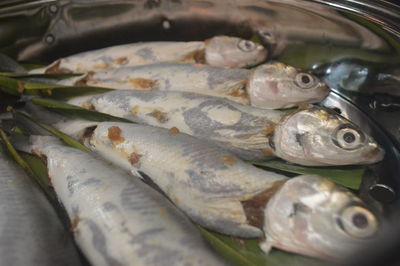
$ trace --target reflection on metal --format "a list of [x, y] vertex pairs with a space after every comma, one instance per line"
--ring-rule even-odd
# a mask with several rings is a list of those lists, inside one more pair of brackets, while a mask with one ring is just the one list
[[57, 3], [57, 0], [38, 0], [34, 1], [24, 0], [19, 0], [11, 1], [13, 0], [9, 1], [5, 1], [0, 2], [0, 16], [3, 15], [8, 15], [11, 13], [15, 12], [31, 10], [33, 8], [42, 7], [40, 6], [46, 5], [50, 3]]
[[359, 126], [362, 130], [371, 134], [386, 151], [385, 157], [383, 161], [371, 167], [370, 170], [374, 172], [376, 179], [368, 188], [370, 194], [374, 199], [384, 203], [391, 202], [397, 198], [397, 189], [400, 184], [399, 176], [400, 170], [400, 154], [398, 149], [394, 144], [385, 131], [365, 113], [362, 111], [352, 103], [352, 99], [347, 98], [347, 99], [336, 91], [332, 91], [325, 101], [320, 104], [330, 108], [334, 107], [337, 108], [341, 111], [341, 115], [347, 118]]
[[392, 202], [395, 198], [396, 194], [393, 188], [390, 187], [384, 184], [375, 184], [370, 187], [370, 193], [373, 198], [378, 199], [382, 202], [387, 203], [388, 203]]
[[[340, 12], [318, 1], [278, 1], [274, 0], [262, 1], [241, 0], [237, 1], [225, 1], [211, 0], [205, 1], [185, 0], [143, 1], [116, 0], [112, 1], [98, 0], [87, 1], [83, 0], [33, 1], [30, 6], [23, 4], [5, 10], [9, 16], [18, 15], [23, 9], [27, 15], [40, 11], [40, 5], [46, 6], [51, 20], [46, 30], [46, 34], [53, 34], [57, 41], [54, 45], [54, 51], [49, 51], [47, 45], [39, 41], [42, 36], [38, 36], [37, 40], [30, 39], [31, 43], [18, 49], [18, 59], [23, 60], [38, 58], [47, 60], [56, 58], [55, 53], [59, 56], [63, 56], [81, 51], [129, 42], [159, 40], [198, 40], [207, 38], [217, 34], [230, 34], [250, 37], [257, 32], [261, 32], [260, 38], [271, 44], [274, 49], [272, 54], [277, 55], [289, 46], [307, 43], [346, 48], [361, 49], [367, 51], [391, 54], [391, 48], [384, 39], [363, 25], [348, 18], [346, 14]], [[168, 21], [170, 25], [174, 25], [174, 30], [166, 30], [166, 24], [162, 21]], [[347, 1], [347, 5], [351, 5], [352, 1]]]

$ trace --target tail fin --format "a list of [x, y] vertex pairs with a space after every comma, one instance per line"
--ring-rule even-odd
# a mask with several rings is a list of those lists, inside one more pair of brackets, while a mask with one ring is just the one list
[[0, 72], [8, 72], [21, 73], [25, 73], [27, 72], [25, 68], [13, 59], [4, 54], [0, 53]]
[[32, 144], [29, 136], [21, 135], [15, 135], [11, 136], [10, 140], [12, 144], [17, 150], [29, 153], [32, 153]]

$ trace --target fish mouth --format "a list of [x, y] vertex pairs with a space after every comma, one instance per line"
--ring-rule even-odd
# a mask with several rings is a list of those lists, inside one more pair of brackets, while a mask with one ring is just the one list
[[329, 94], [331, 90], [330, 89], [325, 83], [320, 82], [318, 86], [318, 96], [322, 99], [326, 98]]
[[376, 163], [382, 160], [384, 160], [383, 159], [385, 155], [385, 151], [381, 148], [378, 146], [377, 146], [371, 150], [367, 152], [362, 156], [368, 164], [372, 163]]

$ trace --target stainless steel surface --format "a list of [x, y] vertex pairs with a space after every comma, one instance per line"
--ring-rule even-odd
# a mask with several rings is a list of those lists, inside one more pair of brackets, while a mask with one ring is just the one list
[[[135, 1], [123, 0], [44, 0], [14, 5], [11, 0], [5, 8], [0, 8], [0, 22], [3, 29], [0, 33], [0, 51], [22, 61], [47, 63], [60, 57], [83, 51], [130, 42], [164, 40], [202, 40], [218, 34], [227, 34], [250, 38], [257, 34], [272, 50], [273, 58], [303, 68], [311, 68], [331, 63], [344, 58], [353, 58], [377, 64], [383, 68], [400, 65], [400, 8], [385, 1], [335, 0], [235, 0], [230, 1], [212, 0], [205, 1], [187, 0], [139, 0]], [[374, 176], [372, 183], [363, 188], [381, 202], [392, 202], [385, 205], [385, 209], [394, 210], [399, 209], [400, 167], [399, 143], [400, 137], [400, 111], [390, 111], [373, 109], [374, 94], [365, 94], [357, 91], [349, 92], [337, 87], [322, 105], [338, 108], [344, 116], [352, 120], [363, 129], [369, 131], [386, 150], [386, 157], [382, 163], [369, 167]], [[1, 108], [5, 108], [3, 99]]]

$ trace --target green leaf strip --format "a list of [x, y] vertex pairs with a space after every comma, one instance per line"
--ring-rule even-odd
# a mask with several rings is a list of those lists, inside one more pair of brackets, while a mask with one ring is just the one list
[[98, 122], [111, 121], [120, 122], [135, 123], [127, 119], [122, 118], [99, 112], [95, 111], [88, 110], [77, 106], [54, 100], [36, 97], [31, 99], [32, 102], [37, 105], [43, 107], [50, 109], [59, 113], [66, 116], [71, 117], [93, 121], [100, 121]]
[[6, 134], [3, 129], [0, 128], [0, 137], [4, 145], [11, 156], [16, 162], [19, 166], [23, 168], [27, 173], [33, 176], [34, 176], [34, 173], [27, 163], [24, 161], [15, 149], [9, 140]]
[[351, 189], [358, 190], [361, 184], [362, 177], [366, 169], [366, 166], [344, 166], [340, 167], [336, 166], [334, 168], [328, 167], [308, 167], [292, 164], [279, 159], [269, 160], [271, 161], [259, 162], [250, 162], [253, 164], [258, 166], [262, 166], [298, 174], [306, 174], [319, 175], [327, 178], [338, 184], [342, 185]]
[[225, 258], [227, 259], [232, 263], [239, 266], [244, 265], [253, 266], [257, 266], [257, 264], [253, 262], [244, 256], [239, 252], [237, 250], [230, 246], [220, 239], [215, 234], [210, 232], [199, 226], [197, 226], [197, 227], [201, 233], [218, 252], [220, 254]]
[[44, 129], [48, 131], [60, 139], [68, 145], [86, 152], [87, 152], [91, 151], [86, 147], [77, 141], [73, 139], [64, 133], [58, 130], [51, 126], [44, 123], [38, 119], [34, 118], [28, 114], [24, 112], [20, 111], [16, 111], [20, 114], [24, 116], [32, 121]]
[[14, 95], [26, 94], [33, 95], [37, 95], [52, 96], [53, 98], [64, 99], [68, 99], [74, 97], [105, 92], [113, 90], [114, 89], [100, 87], [86, 86], [68, 86], [56, 84], [48, 84], [40, 83], [26, 82], [13, 78], [4, 75], [0, 75], [0, 90], [6, 93]]
[[82, 75], [82, 74], [77, 73], [59, 74], [47, 74], [37, 73], [39, 74], [33, 73], [35, 74], [27, 73], [16, 73], [4, 72], [0, 72], [0, 76], [2, 76], [12, 78], [38, 78], [55, 79], [57, 80], [69, 78]]

